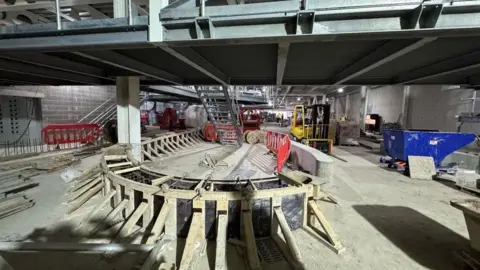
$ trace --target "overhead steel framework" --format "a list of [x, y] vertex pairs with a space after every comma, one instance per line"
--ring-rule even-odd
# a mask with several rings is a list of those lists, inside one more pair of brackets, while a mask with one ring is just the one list
[[[126, 18], [69, 21], [62, 20], [59, 28], [56, 23], [5, 26], [0, 28], [0, 84], [114, 84], [116, 76], [140, 76], [142, 85], [332, 85], [433, 84], [480, 85], [480, 1], [357, 0], [353, 1], [321, 0], [270, 1], [266, 2], [234, 0], [179, 0], [169, 4], [165, 1], [151, 0], [148, 6], [149, 16], [137, 16]], [[113, 7], [126, 4], [127, 0], [115, 0]]]

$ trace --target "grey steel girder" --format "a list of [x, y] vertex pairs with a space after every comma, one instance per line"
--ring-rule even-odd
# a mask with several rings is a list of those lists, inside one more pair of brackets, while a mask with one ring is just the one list
[[[305, 9], [301, 9], [299, 1], [279, 1], [238, 5], [206, 6], [204, 17], [200, 17], [200, 8], [195, 6], [195, 1], [183, 1], [180, 5], [175, 3], [160, 10], [151, 11], [161, 21], [161, 29], [150, 29], [150, 31], [164, 31], [163, 40], [149, 40], [153, 42], [166, 42], [172, 46], [210, 44], [231, 44], [230, 39], [241, 39], [234, 43], [283, 42], [293, 42], [313, 40], [337, 40], [339, 34], [352, 35], [361, 35], [365, 38], [374, 38], [378, 35], [386, 36], [389, 32], [398, 38], [402, 36], [407, 37], [423, 36], [416, 32], [429, 32], [435, 36], [441, 35], [441, 32], [433, 32], [424, 30], [446, 30], [454, 28], [478, 28], [480, 24], [480, 1], [451, 1], [447, 3], [440, 1], [398, 0], [364, 0], [352, 1], [322, 0], [308, 0]], [[191, 31], [197, 29], [200, 21], [207, 26], [209, 35], [198, 35], [198, 31]]]

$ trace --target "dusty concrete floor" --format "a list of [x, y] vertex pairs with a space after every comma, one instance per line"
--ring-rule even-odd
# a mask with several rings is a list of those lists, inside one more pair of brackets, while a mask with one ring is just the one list
[[[257, 145], [243, 144], [241, 148], [237, 148], [232, 146], [222, 146], [215, 144], [208, 147], [198, 146], [208, 150], [201, 151], [202, 149], [178, 156], [167, 158], [146, 165], [163, 173], [176, 176], [183, 176], [193, 178], [201, 178], [212, 173], [212, 179], [220, 179], [233, 178], [237, 175], [242, 178], [259, 178], [273, 176], [273, 171], [275, 162], [271, 155], [266, 155], [268, 152], [264, 145], [256, 144]], [[206, 156], [211, 157], [218, 164], [213, 170], [200, 163]], [[208, 146], [210, 144], [204, 143]]]
[[[397, 172], [383, 168], [378, 162], [378, 156], [360, 147], [339, 147], [334, 150], [336, 155], [346, 159], [347, 163], [335, 159], [335, 177], [326, 189], [339, 200], [340, 205], [321, 203], [325, 214], [346, 250], [343, 254], [337, 255], [315, 237], [302, 230], [295, 231], [294, 235], [307, 269], [459, 269], [453, 252], [468, 246], [468, 235], [462, 213], [448, 204], [451, 199], [472, 198], [472, 196], [451, 188], [439, 182], [410, 179]], [[28, 238], [40, 241], [73, 241], [75, 237], [68, 234], [73, 221], [63, 219], [65, 208], [63, 195], [68, 186], [59, 177], [60, 172], [40, 176], [41, 185], [32, 196], [38, 201], [36, 206], [19, 214], [0, 220], [0, 240], [19, 240]], [[130, 253], [110, 261], [90, 254], [50, 253], [0, 253], [6, 261], [16, 269], [130, 269], [137, 259]], [[201, 256], [196, 269], [208, 269], [213, 263], [211, 258], [214, 253], [214, 243], [209, 241], [207, 252]], [[227, 252], [229, 269], [246, 269], [243, 263], [238, 257], [234, 248], [230, 244]], [[225, 159], [236, 157], [230, 161], [234, 165], [234, 160], [241, 161], [242, 157], [247, 156], [248, 149], [240, 149], [245, 154], [216, 150], [212, 150], [212, 156], [228, 153]], [[203, 153], [197, 156], [189, 155], [192, 162], [172, 161], [172, 164], [194, 166], [194, 159], [201, 158]], [[86, 168], [99, 161], [93, 157], [85, 160], [78, 166]], [[0, 270], [9, 269], [2, 266], [0, 261]], [[93, 203], [85, 207], [91, 209]], [[224, 170], [223, 175], [230, 173]]]

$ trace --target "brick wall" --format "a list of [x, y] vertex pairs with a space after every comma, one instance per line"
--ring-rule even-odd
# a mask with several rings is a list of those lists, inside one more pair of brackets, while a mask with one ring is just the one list
[[[60, 86], [56, 87], [48, 86], [39, 86], [39, 91], [45, 93], [45, 98], [41, 99], [43, 121], [44, 125], [51, 124], [56, 124], [75, 123], [110, 98], [115, 95], [115, 87], [95, 86]], [[97, 110], [92, 116], [101, 113], [101, 110]]]

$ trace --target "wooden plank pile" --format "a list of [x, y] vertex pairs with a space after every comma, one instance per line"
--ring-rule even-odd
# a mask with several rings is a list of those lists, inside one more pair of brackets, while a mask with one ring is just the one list
[[1, 199], [0, 200], [0, 219], [1, 219], [24, 210], [34, 206], [35, 202], [31, 199], [27, 198], [27, 196], [23, 193], [18, 193], [11, 196], [7, 196]]
[[38, 186], [39, 184], [30, 178], [34, 176], [40, 174], [40, 172], [33, 170], [31, 166], [23, 167], [0, 172], [0, 219], [32, 207], [35, 203], [34, 201], [26, 197], [22, 191]]

